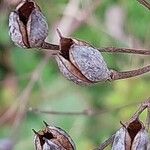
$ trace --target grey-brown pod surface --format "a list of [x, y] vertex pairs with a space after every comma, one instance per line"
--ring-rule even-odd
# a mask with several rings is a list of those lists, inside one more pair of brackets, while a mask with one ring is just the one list
[[137, 119], [129, 123], [129, 125], [125, 126], [124, 126], [117, 131], [115, 136], [112, 148], [112, 150], [149, 150], [148, 147], [149, 139], [148, 134], [143, 125], [142, 122], [141, 122]]
[[71, 80], [77, 84], [86, 85], [103, 81], [110, 80], [110, 76], [111, 72], [108, 68], [107, 65], [104, 60], [103, 57], [99, 51], [91, 46], [85, 42], [69, 38], [64, 38], [59, 32], [60, 38], [60, 49], [61, 53], [56, 56], [56, 60], [58, 64], [60, 70], [67, 79]]
[[38, 132], [34, 131], [36, 135], [35, 138], [35, 146], [36, 150], [76, 150], [75, 144], [74, 143], [70, 136], [62, 129], [57, 127], [47, 125], [45, 129]]
[[9, 18], [9, 33], [12, 40], [17, 46], [24, 48], [30, 48], [41, 47], [41, 46], [48, 35], [48, 26], [46, 20], [37, 4], [32, 0], [24, 0], [17, 6], [15, 11], [11, 12]]

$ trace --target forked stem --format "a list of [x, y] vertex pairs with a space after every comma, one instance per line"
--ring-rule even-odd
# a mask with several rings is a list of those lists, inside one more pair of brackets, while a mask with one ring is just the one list
[[146, 73], [150, 72], [150, 65], [149, 65], [147, 66], [146, 66], [142, 68], [134, 70], [122, 72], [120, 72], [112, 70], [112, 74], [111, 77], [112, 81], [116, 80], [129, 78], [141, 75], [145, 73]]

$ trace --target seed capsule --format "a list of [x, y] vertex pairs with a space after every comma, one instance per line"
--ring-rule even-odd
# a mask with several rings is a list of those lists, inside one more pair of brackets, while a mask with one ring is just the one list
[[41, 47], [41, 46], [48, 35], [48, 26], [45, 18], [41, 12], [40, 9], [36, 3], [32, 0], [24, 0], [17, 6], [15, 11], [10, 13], [9, 20], [9, 33], [12, 40], [17, 46], [24, 48], [32, 48]]
[[63, 130], [61, 128], [49, 126], [50, 125], [46, 124], [46, 128], [45, 129], [38, 132], [37, 132], [34, 130], [33, 130], [36, 135], [35, 138], [35, 144], [36, 150], [76, 150], [75, 145], [73, 141], [69, 135]]
[[85, 42], [69, 38], [67, 38], [63, 37], [59, 31], [58, 31], [60, 38], [60, 49], [61, 53], [56, 56], [56, 59], [60, 70], [66, 78], [78, 84], [90, 84], [103, 81], [110, 80], [111, 78], [110, 79], [111, 70], [110, 72], [100, 52], [96, 49], [91, 46]]
[[149, 139], [147, 131], [145, 129], [143, 124], [137, 119], [133, 121], [129, 124], [130, 125], [124, 126], [119, 130], [116, 133], [113, 144], [112, 149], [113, 150], [148, 150], [148, 145]]

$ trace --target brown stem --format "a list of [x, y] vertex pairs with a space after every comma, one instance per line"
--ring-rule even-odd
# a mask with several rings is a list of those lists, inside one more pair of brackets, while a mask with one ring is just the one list
[[39, 48], [45, 49], [54, 50], [58, 50], [59, 52], [59, 45], [51, 44], [52, 43], [43, 42], [42, 46]]
[[80, 112], [75, 111], [77, 112], [73, 111], [75, 112], [70, 112], [56, 111], [52, 111], [40, 110], [36, 108], [32, 109], [34, 108], [30, 108], [29, 111], [36, 113], [41, 113], [54, 115], [58, 115], [73, 116], [80, 116], [81, 115], [86, 116], [90, 116], [94, 115], [94, 112], [93, 111], [88, 109], [89, 110], [78, 111]]
[[[150, 97], [148, 99], [140, 104], [139, 108], [137, 110], [129, 120], [128, 122], [126, 122], [126, 125], [130, 124], [132, 122], [138, 118], [138, 119], [142, 112], [146, 109], [148, 109], [150, 107]], [[149, 120], [146, 120], [149, 121]], [[148, 119], [148, 118], [147, 118]]]
[[115, 134], [113, 135], [103, 143], [101, 144], [97, 150], [104, 150], [108, 145], [112, 144], [115, 137]]
[[141, 75], [145, 73], [146, 73], [150, 72], [150, 65], [149, 65], [147, 66], [146, 66], [142, 68], [134, 70], [122, 72], [120, 72], [112, 70], [112, 72], [111, 79], [114, 80], [124, 79], [133, 77]]
[[[146, 55], [150, 55], [150, 50], [145, 50], [137, 49], [139, 50], [135, 49], [123, 48], [110, 47], [107, 47], [98, 49], [100, 52], [115, 53], [126, 53], [135, 54]], [[40, 48], [48, 50], [53, 50], [57, 52], [55, 53], [59, 53], [60, 49], [59, 50], [59, 45], [56, 45], [48, 43], [44, 43]]]
[[[137, 54], [146, 55], [150, 55], [150, 50], [133, 49], [127, 48], [123, 48], [109, 47], [106, 47], [102, 48], [97, 49], [101, 52], [117, 53], [128, 53]], [[44, 42], [42, 46], [40, 47], [41, 49], [52, 50], [56, 51], [57, 54], [60, 50], [60, 49], [59, 45], [52, 44], [50, 43]], [[61, 37], [61, 34], [57, 28], [57, 31]]]
[[150, 10], [150, 3], [148, 1], [144, 0], [138, 0], [139, 3], [142, 4], [142, 5]]
[[139, 54], [146, 55], [150, 55], [150, 50], [144, 50], [138, 49], [137, 51], [137, 49], [123, 48], [110, 47], [107, 47], [98, 49], [100, 52], [104, 52], [117, 53], [128, 53]]

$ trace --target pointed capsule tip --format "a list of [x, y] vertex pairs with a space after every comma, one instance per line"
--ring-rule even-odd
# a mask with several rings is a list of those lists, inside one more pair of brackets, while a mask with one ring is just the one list
[[58, 27], [56, 30], [60, 39], [64, 38], [63, 37], [61, 32]]
[[125, 124], [121, 121], [120, 120], [120, 124], [125, 128], [126, 128]]
[[49, 125], [47, 122], [43, 121], [43, 122], [47, 128]]
[[38, 132], [33, 129], [32, 130], [37, 136], [38, 134]]

